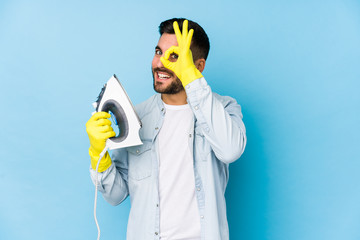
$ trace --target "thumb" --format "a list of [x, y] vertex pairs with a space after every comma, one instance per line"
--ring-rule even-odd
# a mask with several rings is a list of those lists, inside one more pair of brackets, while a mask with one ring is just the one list
[[165, 57], [161, 57], [160, 60], [164, 66], [166, 68], [172, 71], [174, 71], [175, 66], [174, 63], [175, 62], [170, 62], [169, 60], [164, 58]]

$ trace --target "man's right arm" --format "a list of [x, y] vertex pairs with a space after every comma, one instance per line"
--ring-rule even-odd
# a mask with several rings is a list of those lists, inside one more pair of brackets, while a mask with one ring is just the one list
[[106, 140], [110, 137], [115, 136], [115, 133], [111, 127], [110, 114], [106, 112], [96, 112], [92, 116], [86, 124], [86, 130], [88, 134], [90, 142], [89, 154], [91, 162], [90, 171], [93, 182], [96, 184], [96, 169], [98, 177], [97, 181], [99, 190], [110, 204], [115, 205], [120, 204], [128, 195], [127, 173], [128, 173], [127, 151], [123, 149], [113, 151], [113, 155], [111, 160], [108, 152], [104, 155], [98, 165], [99, 157], [106, 145]]
[[[128, 195], [128, 170], [127, 151], [124, 149], [118, 149], [114, 150], [111, 158], [112, 162], [111, 166], [103, 172], [98, 173], [98, 189], [102, 194], [106, 201], [112, 205], [116, 205], [120, 204], [124, 200], [125, 200]], [[95, 184], [96, 171], [90, 166], [90, 173], [93, 183]]]

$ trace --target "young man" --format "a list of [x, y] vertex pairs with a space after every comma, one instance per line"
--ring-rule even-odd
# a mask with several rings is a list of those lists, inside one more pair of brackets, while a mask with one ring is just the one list
[[[131, 204], [127, 233], [127, 240], [148, 240], [152, 239], [171, 240], [175, 239], [188, 240], [228, 240], [229, 236], [224, 195], [229, 175], [228, 165], [239, 158], [243, 152], [246, 144], [246, 136], [240, 107], [233, 98], [221, 96], [213, 92], [202, 75], [209, 50], [209, 41], [205, 32], [197, 23], [183, 19], [171, 19], [161, 23], [159, 28], [161, 36], [155, 49], [155, 55], [152, 62], [152, 69], [155, 91], [159, 93], [137, 106], [136, 110], [142, 122], [140, 133], [143, 145], [114, 150], [111, 159], [107, 152], [100, 163], [98, 181], [100, 190], [107, 201], [114, 205], [119, 204], [129, 195]], [[110, 114], [100, 111], [91, 117], [86, 126], [90, 141], [91, 175], [94, 181], [97, 161], [100, 153], [105, 146], [106, 139], [115, 135], [109, 120]]]

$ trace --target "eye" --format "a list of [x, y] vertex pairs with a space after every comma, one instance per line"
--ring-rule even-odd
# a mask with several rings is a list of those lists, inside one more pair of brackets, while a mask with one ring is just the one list
[[162, 51], [159, 49], [155, 49], [155, 55], [162, 55]]
[[173, 52], [170, 56], [170, 58], [175, 60], [178, 59], [178, 55], [174, 53]]
[[171, 53], [168, 60], [171, 62], [176, 62], [178, 58], [178, 55], [175, 53]]

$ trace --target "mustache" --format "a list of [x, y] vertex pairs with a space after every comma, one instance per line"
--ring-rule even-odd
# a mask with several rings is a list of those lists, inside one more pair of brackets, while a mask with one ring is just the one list
[[152, 70], [155, 72], [160, 72], [158, 71], [167, 73], [171, 76], [175, 75], [172, 73], [172, 72], [165, 68], [159, 68], [157, 67]]

